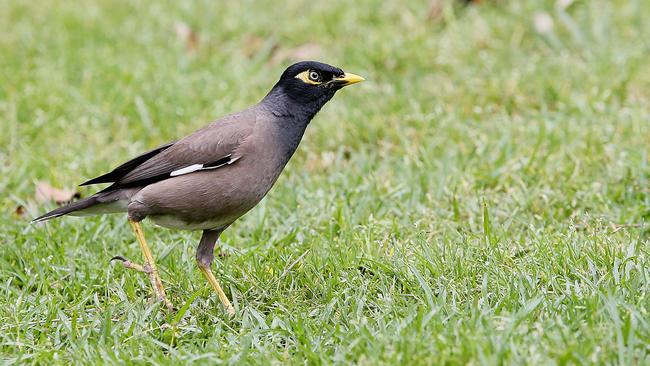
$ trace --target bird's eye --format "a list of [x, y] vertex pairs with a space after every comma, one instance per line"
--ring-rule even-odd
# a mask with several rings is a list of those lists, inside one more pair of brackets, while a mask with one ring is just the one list
[[310, 71], [309, 74], [309, 79], [312, 81], [316, 82], [320, 81], [320, 74], [318, 72], [314, 71]]
[[318, 85], [322, 84], [322, 75], [317, 71], [309, 70], [305, 70], [294, 77], [305, 83], [313, 85]]

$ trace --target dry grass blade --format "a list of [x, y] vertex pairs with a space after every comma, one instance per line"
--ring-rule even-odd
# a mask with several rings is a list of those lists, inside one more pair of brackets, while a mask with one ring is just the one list
[[194, 53], [198, 47], [199, 43], [199, 38], [197, 33], [187, 24], [183, 22], [179, 21], [174, 24], [174, 33], [176, 34], [178, 41], [182, 43], [185, 47], [186, 52], [189, 54]]
[[80, 194], [74, 190], [69, 190], [56, 188], [52, 186], [46, 182], [41, 181], [36, 184], [35, 199], [39, 202], [46, 202], [53, 201], [58, 204], [64, 204], [70, 202], [72, 199], [80, 197]]

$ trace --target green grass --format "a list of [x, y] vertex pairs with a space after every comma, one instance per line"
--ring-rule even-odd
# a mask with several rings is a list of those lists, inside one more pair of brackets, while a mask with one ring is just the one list
[[[507, 1], [462, 9], [446, 7], [441, 20], [427, 20], [428, 2], [399, 5], [376, 1], [290, 2], [286, 8], [275, 3], [115, 1], [81, 2], [8, 0], [0, 3], [0, 360], [4, 364], [150, 363], [335, 364], [650, 364], [650, 61], [650, 1], [576, 1], [565, 9], [550, 1]], [[65, 189], [104, 172], [140, 152], [193, 131], [209, 121], [258, 101], [305, 44], [311, 56], [365, 76], [368, 81], [340, 92], [313, 121], [298, 152], [268, 197], [224, 234], [221, 249], [229, 255], [216, 261], [216, 273], [239, 312], [228, 319], [193, 262], [199, 234], [144, 226], [177, 313], [168, 315], [160, 305], [147, 302], [151, 293], [147, 278], [107, 262], [114, 254], [139, 259], [139, 249], [123, 216], [68, 218], [32, 226], [28, 220], [54, 205], [34, 202], [35, 181], [43, 180]], [[174, 32], [176, 22], [184, 22], [198, 33], [198, 43], [191, 53]], [[545, 12], [553, 21], [552, 29], [540, 32], [532, 20]], [[13, 213], [20, 204], [28, 209], [25, 218]]]

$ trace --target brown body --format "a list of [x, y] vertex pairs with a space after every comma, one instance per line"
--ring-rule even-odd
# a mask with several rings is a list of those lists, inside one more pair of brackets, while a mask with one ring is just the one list
[[83, 215], [122, 212], [127, 212], [130, 224], [134, 229], [145, 258], [144, 266], [135, 265], [119, 255], [113, 258], [122, 260], [125, 267], [138, 269], [148, 273], [157, 296], [171, 309], [171, 302], [167, 299], [151, 253], [146, 243], [139, 222], [148, 217], [161, 226], [179, 229], [202, 230], [203, 234], [196, 252], [196, 257], [199, 267], [219, 296], [227, 311], [231, 314], [235, 311], [209, 268], [214, 258], [213, 250], [221, 232], [256, 205], [269, 191], [298, 146], [307, 126], [316, 113], [343, 87], [364, 80], [357, 75], [345, 73], [339, 68], [313, 61], [305, 61], [293, 65], [286, 69], [278, 82], [259, 103], [240, 112], [224, 117], [177, 141], [166, 144], [127, 161], [110, 172], [90, 180], [81, 185], [111, 183], [108, 187], [89, 197], [51, 211], [33, 220], [43, 221], [66, 215]]
[[[136, 220], [148, 217], [161, 226], [182, 229], [205, 230], [225, 228], [255, 206], [266, 195], [278, 178], [281, 172], [298, 145], [299, 138], [287, 142], [285, 126], [274, 121], [274, 116], [263, 108], [255, 108], [233, 115], [216, 122], [178, 142], [180, 144], [208, 146], [216, 141], [204, 141], [214, 134], [222, 135], [231, 129], [246, 130], [232, 153], [232, 164], [213, 170], [200, 171], [167, 179], [147, 186], [135, 193], [129, 200], [128, 215]], [[267, 140], [266, 144], [254, 143]]]

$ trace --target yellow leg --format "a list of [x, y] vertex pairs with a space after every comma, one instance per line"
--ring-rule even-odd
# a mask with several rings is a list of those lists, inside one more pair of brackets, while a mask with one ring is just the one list
[[227, 312], [231, 316], [235, 314], [234, 308], [225, 294], [217, 280], [214, 276], [210, 269], [205, 267], [206, 266], [199, 265], [199, 268], [206, 278], [214, 290], [218, 295], [221, 301]]
[[144, 265], [141, 267], [144, 272], [148, 274], [157, 298], [165, 304], [169, 311], [173, 311], [173, 306], [166, 296], [165, 290], [157, 270], [154, 259], [148, 246], [145, 240], [144, 234], [140, 225], [139, 222], [133, 221], [129, 219], [129, 223], [133, 229], [140, 245], [140, 247], [144, 257]]

